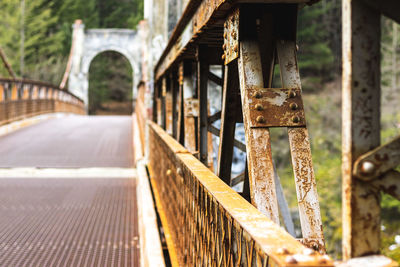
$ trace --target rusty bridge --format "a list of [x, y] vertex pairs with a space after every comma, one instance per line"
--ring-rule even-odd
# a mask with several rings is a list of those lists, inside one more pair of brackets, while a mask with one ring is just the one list
[[[4, 55], [0, 53], [11, 78], [0, 78], [0, 266], [310, 266], [398, 266], [396, 262], [381, 254], [380, 198], [383, 192], [400, 200], [400, 175], [396, 168], [400, 162], [400, 137], [380, 145], [380, 52], [381, 15], [400, 23], [400, 2], [395, 0], [342, 0], [343, 29], [342, 109], [342, 259], [336, 259], [326, 254], [324, 234], [307, 124], [296, 52], [297, 13], [319, 1], [312, 0], [145, 0], [145, 17], [136, 30], [85, 30], [82, 21], [75, 22], [69, 62], [61, 85], [16, 78]], [[133, 71], [135, 112], [130, 116], [87, 116], [87, 71], [95, 54], [106, 50], [118, 51], [129, 58]], [[298, 205], [300, 232], [296, 233], [272, 155], [271, 128], [286, 128]], [[233, 175], [235, 150], [245, 154], [242, 171]], [[240, 123], [244, 138], [237, 137]], [[280, 82], [272, 79], [280, 76]]]

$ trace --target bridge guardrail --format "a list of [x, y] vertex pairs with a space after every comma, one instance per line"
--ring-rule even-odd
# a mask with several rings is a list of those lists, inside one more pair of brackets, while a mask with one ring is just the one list
[[334, 266], [330, 258], [304, 246], [275, 223], [270, 220], [236, 192], [226, 184], [159, 126], [153, 122], [149, 122], [149, 172], [157, 206], [164, 229], [171, 260], [173, 266], [238, 266]]
[[85, 114], [85, 109], [83, 101], [69, 92], [61, 89], [54, 85], [47, 83], [24, 79], [16, 79], [0, 78], [0, 125], [24, 118], [46, 113], [59, 112], [69, 112], [79, 114]]

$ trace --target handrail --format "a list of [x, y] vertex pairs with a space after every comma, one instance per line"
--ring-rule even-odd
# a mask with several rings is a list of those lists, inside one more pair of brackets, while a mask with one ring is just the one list
[[46, 113], [61, 112], [67, 112], [79, 114], [85, 114], [85, 108], [83, 100], [82, 100], [69, 92], [61, 89], [57, 86], [47, 83], [24, 79], [18, 79], [0, 78], [0, 125], [12, 122], [18, 120]]
[[170, 236], [168, 247], [174, 266], [204, 266], [216, 261], [223, 261], [223, 266], [236, 266], [241, 263], [245, 263], [249, 266], [263, 266], [267, 262], [276, 264], [280, 266], [294, 265], [299, 266], [333, 266], [332, 260], [328, 257], [306, 247], [269, 219], [220, 179], [166, 132], [156, 124], [149, 121], [149, 140], [150, 144], [149, 165], [150, 175], [157, 205], [166, 235]]
[[50, 88], [54, 89], [55, 90], [63, 92], [63, 94], [66, 94], [70, 96], [83, 103], [83, 100], [76, 96], [70, 92], [66, 90], [60, 88], [60, 87], [50, 83], [46, 82], [39, 81], [21, 78], [0, 78], [0, 84], [3, 83], [18, 83], [29, 84], [35, 86]]

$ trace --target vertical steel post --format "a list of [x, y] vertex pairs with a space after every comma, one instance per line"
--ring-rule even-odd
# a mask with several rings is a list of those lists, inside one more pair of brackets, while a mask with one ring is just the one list
[[161, 122], [161, 127], [165, 130], [166, 130], [167, 122], [167, 112], [166, 107], [167, 109], [166, 100], [167, 102], [166, 97], [167, 99], [166, 93], [167, 89], [166, 88], [166, 77], [164, 77], [162, 78], [161, 91], [161, 117], [162, 115]]
[[176, 140], [177, 136], [178, 114], [177, 109], [178, 99], [177, 101], [179, 87], [178, 80], [175, 70], [170, 74], [170, 85], [172, 93], [172, 110], [171, 108], [172, 116], [172, 135]]
[[380, 145], [380, 13], [366, 5], [362, 0], [343, 0], [342, 8], [343, 24], [343, 67], [342, 86], [343, 90], [342, 101], [342, 133], [342, 137], [343, 210], [343, 256], [345, 260], [354, 257], [371, 254], [378, 254], [380, 245], [380, 192], [369, 184], [358, 180], [353, 174], [354, 161], [361, 155]]
[[199, 108], [198, 131], [198, 140], [199, 154], [199, 158], [201, 162], [208, 166], [208, 121], [207, 123], [208, 117], [208, 79], [209, 65], [207, 57], [207, 51], [206, 47], [198, 46], [197, 51], [197, 86], [199, 102]]
[[230, 186], [231, 173], [233, 154], [233, 144], [235, 137], [235, 126], [238, 115], [236, 114], [242, 112], [239, 110], [240, 104], [239, 89], [237, 60], [225, 66], [224, 75], [224, 80], [222, 96], [221, 119], [221, 125], [219, 138], [220, 138], [218, 153], [217, 175], [226, 183]]

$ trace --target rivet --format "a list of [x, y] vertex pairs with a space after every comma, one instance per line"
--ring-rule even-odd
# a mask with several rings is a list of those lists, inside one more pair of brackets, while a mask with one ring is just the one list
[[290, 107], [292, 110], [297, 110], [298, 106], [296, 103], [292, 103], [291, 102]]
[[262, 105], [258, 103], [258, 104], [255, 105], [256, 110], [261, 111], [263, 110], [263, 106]]
[[237, 52], [238, 52], [238, 45], [236, 44], [234, 48], [234, 51]]
[[364, 161], [361, 166], [361, 170], [363, 174], [365, 174], [369, 175], [374, 173], [376, 167], [374, 163], [370, 161]]
[[169, 168], [166, 172], [166, 175], [169, 176], [172, 174], [171, 168], [170, 170]]
[[291, 264], [296, 264], [297, 262], [297, 260], [292, 256], [288, 256], [287, 258], [286, 256], [285, 262]]
[[283, 247], [284, 248], [279, 248], [277, 251], [278, 254], [285, 255], [290, 254], [290, 253], [287, 248]]
[[222, 60], [225, 60], [225, 54], [224, 54], [221, 56]]
[[259, 123], [264, 123], [265, 122], [265, 118], [264, 117], [260, 115], [261, 116], [257, 116], [256, 121]]
[[259, 91], [256, 92], [252, 95], [256, 98], [261, 98], [262, 97], [261, 92], [257, 92]]
[[293, 122], [295, 123], [299, 123], [300, 119], [298, 116], [294, 116], [292, 119]]
[[296, 97], [296, 92], [292, 90], [291, 89], [288, 93], [289, 98], [293, 98]]

